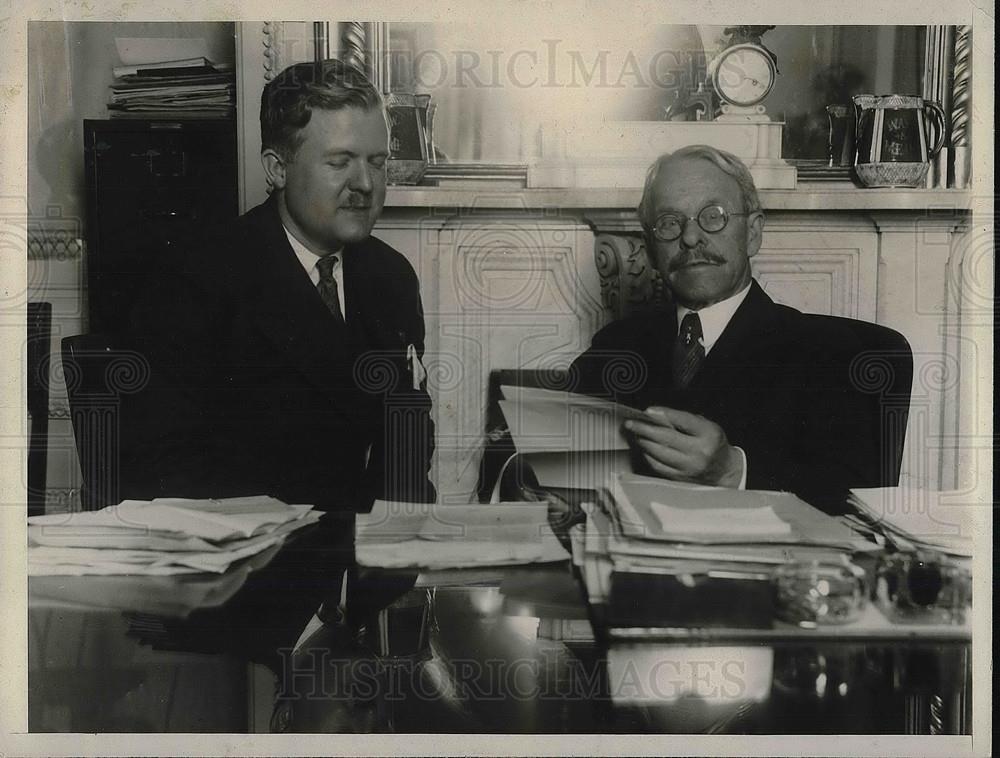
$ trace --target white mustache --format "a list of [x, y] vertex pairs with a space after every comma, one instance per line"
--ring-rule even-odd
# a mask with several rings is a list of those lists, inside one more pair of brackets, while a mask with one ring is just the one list
[[672, 271], [691, 265], [702, 263], [713, 265], [718, 265], [724, 262], [717, 257], [703, 254], [687, 255], [677, 258], [670, 264], [669, 269]]

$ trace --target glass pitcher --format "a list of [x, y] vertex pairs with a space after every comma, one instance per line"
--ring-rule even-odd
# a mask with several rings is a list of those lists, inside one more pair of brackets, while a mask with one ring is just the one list
[[879, 96], [864, 94], [853, 97], [856, 113], [856, 143], [855, 170], [860, 181], [867, 187], [915, 187], [923, 185], [929, 166], [929, 161], [941, 148], [945, 135], [945, 117], [940, 105], [915, 96], [893, 95]]

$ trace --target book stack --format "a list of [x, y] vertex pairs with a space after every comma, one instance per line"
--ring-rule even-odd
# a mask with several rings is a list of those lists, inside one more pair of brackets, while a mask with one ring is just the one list
[[235, 114], [235, 73], [232, 64], [216, 64], [203, 56], [186, 59], [115, 67], [113, 71], [115, 79], [110, 88], [110, 100], [107, 106], [112, 117], [168, 118], [233, 118]]
[[840, 562], [854, 554], [879, 549], [845, 522], [826, 515], [790, 493], [747, 491], [686, 485], [628, 473], [614, 473], [598, 491], [597, 502], [586, 506], [587, 520], [572, 531], [573, 557], [583, 576], [590, 604], [602, 611], [613, 634], [631, 635], [630, 630], [671, 627], [716, 627], [767, 628], [773, 624], [774, 612], [771, 578], [774, 568], [791, 563]]
[[207, 572], [219, 574], [228, 570], [231, 565], [283, 543], [289, 534], [318, 520], [321, 514], [307, 505], [288, 505], [271, 497], [258, 496], [210, 500], [160, 498], [150, 501], [129, 500], [96, 511], [38, 516], [28, 518], [28, 572], [30, 576], [61, 575], [168, 575]]

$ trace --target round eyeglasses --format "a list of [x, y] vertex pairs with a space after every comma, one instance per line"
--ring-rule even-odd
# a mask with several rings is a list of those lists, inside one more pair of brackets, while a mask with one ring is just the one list
[[710, 205], [701, 209], [697, 215], [688, 217], [675, 212], [667, 212], [658, 217], [653, 228], [653, 234], [659, 240], [667, 242], [678, 239], [683, 233], [686, 223], [691, 220], [695, 220], [701, 229], [708, 233], [716, 233], [722, 231], [727, 225], [730, 217], [737, 216], [746, 216], [750, 214], [743, 212], [730, 212], [718, 205]]

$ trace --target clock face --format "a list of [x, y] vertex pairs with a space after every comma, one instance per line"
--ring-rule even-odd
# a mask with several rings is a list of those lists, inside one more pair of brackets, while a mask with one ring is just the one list
[[715, 72], [715, 83], [720, 96], [729, 103], [740, 106], [749, 106], [758, 103], [766, 97], [774, 84], [775, 72], [772, 60], [765, 51], [753, 45], [738, 45], [724, 52]]

